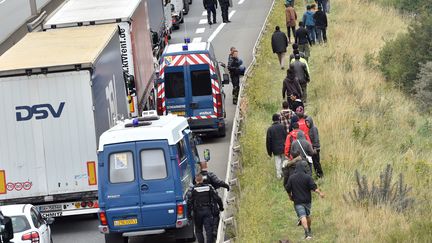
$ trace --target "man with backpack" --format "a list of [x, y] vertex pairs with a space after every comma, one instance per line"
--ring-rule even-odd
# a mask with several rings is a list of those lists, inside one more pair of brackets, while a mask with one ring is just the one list
[[309, 136], [311, 140], [313, 151], [312, 157], [314, 169], [316, 174], [320, 179], [323, 175], [323, 171], [320, 162], [320, 143], [318, 130], [316, 126], [315, 126], [312, 118], [307, 116], [306, 120], [306, 124], [309, 129]]

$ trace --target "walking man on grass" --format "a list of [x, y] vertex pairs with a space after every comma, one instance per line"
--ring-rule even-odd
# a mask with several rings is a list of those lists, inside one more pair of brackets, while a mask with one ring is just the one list
[[282, 164], [285, 157], [284, 156], [285, 141], [287, 134], [287, 130], [286, 132], [285, 126], [280, 123], [280, 114], [274, 114], [272, 118], [273, 124], [269, 127], [267, 131], [266, 144], [267, 152], [270, 157], [274, 155], [275, 164], [276, 170], [276, 176], [278, 179], [282, 178]]
[[287, 51], [288, 41], [287, 37], [284, 32], [280, 31], [280, 27], [276, 25], [275, 30], [275, 31], [272, 36], [271, 42], [273, 53], [276, 53], [278, 57], [281, 69], [284, 69], [284, 63], [286, 51]]
[[288, 193], [289, 197], [294, 203], [294, 208], [298, 217], [299, 221], [298, 225], [302, 225], [304, 229], [305, 235], [305, 239], [312, 239], [311, 220], [311, 214], [312, 200], [311, 191], [316, 192], [322, 198], [324, 198], [324, 193], [319, 190], [312, 177], [306, 173], [307, 169], [306, 168], [305, 163], [297, 163], [296, 166], [295, 173], [290, 177], [285, 185], [285, 188]]

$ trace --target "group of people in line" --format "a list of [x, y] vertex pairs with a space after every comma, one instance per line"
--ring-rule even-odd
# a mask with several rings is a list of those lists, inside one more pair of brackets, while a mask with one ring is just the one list
[[[307, 87], [311, 79], [308, 62], [310, 58], [310, 46], [327, 42], [327, 14], [329, 10], [329, 0], [312, 1], [306, 0], [306, 11], [296, 30], [297, 14], [294, 8], [294, 0], [285, 0], [285, 8], [286, 23], [288, 36], [276, 25], [271, 41], [273, 52], [277, 54], [281, 70], [285, 70], [285, 63], [287, 47], [292, 43], [292, 53], [289, 57], [289, 62], [287, 74], [282, 84], [282, 110], [278, 113], [273, 114], [272, 120], [273, 124], [267, 129], [266, 146], [268, 155], [274, 157], [276, 177], [283, 180], [283, 185], [290, 198], [294, 203], [294, 208], [298, 217], [298, 225], [304, 227], [305, 239], [312, 239], [311, 222], [311, 191], [315, 192], [324, 198], [324, 193], [319, 190], [312, 176], [314, 170], [317, 178], [322, 178], [324, 174], [320, 162], [320, 142], [318, 129], [314, 123], [312, 117], [305, 114], [305, 105], [307, 101]], [[291, 31], [295, 41], [291, 43]]]
[[207, 12], [207, 17], [208, 23], [209, 25], [216, 24], [217, 24], [216, 11], [218, 7], [218, 1], [219, 1], [219, 5], [221, 9], [221, 11], [222, 19], [223, 23], [227, 23], [231, 22], [229, 19], [229, 15], [228, 13], [229, 7], [232, 7], [230, 1], [230, 0], [203, 0], [203, 4], [204, 8]]

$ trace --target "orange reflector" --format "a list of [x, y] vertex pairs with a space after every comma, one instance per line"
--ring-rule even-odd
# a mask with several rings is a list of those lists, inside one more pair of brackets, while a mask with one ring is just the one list
[[133, 97], [130, 97], [130, 105], [129, 103], [130, 108], [130, 112], [133, 113], [135, 112], [135, 108], [134, 99]]
[[96, 170], [96, 166], [95, 161], [89, 161], [88, 160], [87, 165], [88, 181], [89, 185], [97, 185]]
[[6, 194], [7, 190], [6, 185], [6, 181], [5, 170], [0, 170], [0, 194]]

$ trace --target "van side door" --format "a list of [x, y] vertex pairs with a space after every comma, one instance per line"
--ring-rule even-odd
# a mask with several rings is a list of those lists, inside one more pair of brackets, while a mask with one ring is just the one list
[[110, 230], [124, 230], [131, 229], [142, 224], [140, 205], [141, 200], [140, 195], [137, 163], [138, 159], [135, 152], [135, 142], [129, 143], [106, 145], [103, 152], [99, 157], [99, 161], [105, 162], [99, 165], [99, 180], [99, 197], [100, 207], [105, 209]]
[[175, 225], [176, 221], [176, 201], [175, 192], [173, 164], [176, 164], [176, 157], [171, 156], [167, 140], [154, 140], [152, 141], [141, 141], [136, 143], [136, 147], [139, 159], [139, 188], [141, 196], [141, 203], [140, 205], [144, 227], [148, 228], [171, 225]]

